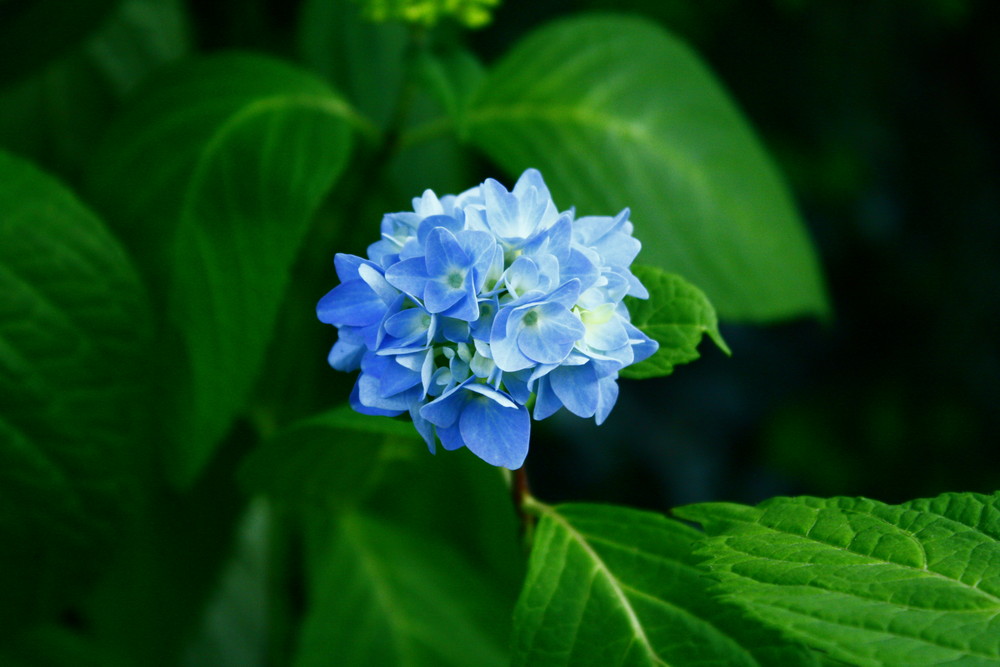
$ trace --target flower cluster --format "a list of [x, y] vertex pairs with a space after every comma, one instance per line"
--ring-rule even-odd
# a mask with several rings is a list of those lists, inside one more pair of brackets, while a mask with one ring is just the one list
[[489, 464], [518, 469], [527, 455], [530, 426], [528, 403], [533, 399], [533, 417], [541, 420], [563, 407], [581, 417], [595, 417], [598, 425], [607, 417], [617, 398], [619, 370], [656, 352], [657, 344], [631, 324], [623, 296], [648, 297], [648, 293], [629, 268], [641, 245], [633, 236], [628, 209], [613, 217], [574, 217], [573, 211], [559, 212], [538, 170], [528, 169], [510, 192], [493, 179], [460, 194], [437, 197], [430, 189], [413, 201], [413, 212], [386, 214], [381, 223], [382, 238], [368, 247], [368, 258], [338, 253], [334, 261], [341, 284], [324, 296], [316, 307], [320, 320], [338, 327], [338, 338], [329, 355], [330, 365], [341, 371], [361, 370], [350, 399], [353, 407], [361, 413], [394, 416], [407, 412], [433, 453], [437, 439], [448, 450], [465, 446]]

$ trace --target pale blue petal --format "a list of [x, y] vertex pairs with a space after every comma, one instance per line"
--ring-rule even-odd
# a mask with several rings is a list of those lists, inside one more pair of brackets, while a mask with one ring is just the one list
[[539, 421], [550, 416], [563, 407], [562, 404], [552, 389], [548, 375], [538, 381], [536, 387], [536, 400], [533, 413], [534, 419]]
[[414, 257], [408, 259], [404, 259], [386, 269], [385, 277], [388, 283], [416, 299], [422, 298], [425, 286], [428, 280], [425, 260], [421, 257]]
[[405, 339], [426, 334], [432, 319], [430, 314], [420, 308], [408, 308], [396, 313], [385, 320], [383, 327], [388, 334], [398, 339]]
[[354, 344], [344, 340], [339, 339], [333, 346], [328, 356], [328, 362], [331, 367], [339, 371], [350, 372], [360, 368], [361, 359], [367, 348], [363, 345]]
[[581, 292], [581, 282], [577, 279], [572, 279], [561, 284], [558, 288], [547, 295], [544, 300], [550, 303], [556, 303], [563, 306], [568, 309], [572, 307], [576, 302]]
[[459, 421], [460, 432], [465, 444], [475, 455], [492, 465], [513, 469], [521, 468], [527, 454], [530, 437], [530, 417], [525, 406], [505, 407], [493, 400], [484, 396], [469, 401], [462, 412]]
[[383, 302], [388, 303], [394, 300], [399, 292], [387, 282], [381, 269], [369, 262], [366, 262], [358, 267], [358, 275], [378, 296]]
[[619, 316], [613, 315], [605, 321], [600, 323], [592, 322], [587, 323], [584, 338], [586, 344], [596, 349], [605, 351], [616, 350], [629, 344], [630, 338], [622, 320]]
[[500, 370], [507, 372], [513, 372], [528, 368], [534, 365], [520, 350], [517, 344], [517, 335], [520, 318], [524, 315], [516, 309], [509, 307], [505, 307], [500, 310], [495, 319], [491, 330], [489, 342], [491, 355]]
[[426, 253], [426, 269], [429, 276], [434, 277], [445, 277], [452, 271], [458, 268], [470, 270], [472, 262], [468, 254], [464, 251], [451, 231], [443, 227], [435, 227], [429, 233], [424, 244]]
[[644, 333], [629, 322], [625, 322], [624, 325], [629, 334], [630, 342], [634, 356], [633, 363], [637, 363], [646, 359], [654, 354], [657, 350], [659, 346], [658, 342], [650, 338]]
[[596, 425], [601, 425], [607, 418], [615, 404], [619, 394], [619, 389], [616, 381], [617, 373], [614, 376], [602, 378], [599, 385], [599, 396], [598, 405], [595, 416]]
[[449, 215], [434, 215], [423, 220], [419, 225], [417, 232], [417, 238], [420, 243], [426, 245], [428, 238], [434, 230], [440, 228], [448, 231], [452, 233], [457, 233], [465, 227], [464, 219], [459, 219]]
[[[423, 296], [424, 298], [424, 305], [429, 312], [434, 313], [443, 313], [460, 301], [466, 296], [466, 290], [462, 287], [454, 288], [442, 281], [437, 279], [431, 279], [426, 282]], [[447, 314], [454, 317], [455, 315]]]
[[423, 404], [416, 404], [410, 407], [409, 412], [410, 416], [415, 428], [424, 440], [432, 454], [436, 453], [436, 449], [435, 430], [434, 426], [420, 415], [420, 409]]
[[465, 389], [472, 392], [477, 393], [493, 401], [506, 408], [513, 408], [517, 407], [517, 403], [513, 401], [511, 397], [503, 392], [484, 384], [472, 382], [466, 385]]
[[517, 258], [507, 269], [504, 274], [504, 282], [508, 292], [515, 297], [523, 293], [533, 289], [538, 285], [539, 277], [539, 272], [537, 264], [530, 258], [522, 255]]
[[540, 326], [526, 327], [517, 335], [517, 346], [519, 350], [525, 357], [533, 362], [542, 364], [559, 363], [570, 353], [574, 345], [574, 341], [558, 341], [546, 336]]

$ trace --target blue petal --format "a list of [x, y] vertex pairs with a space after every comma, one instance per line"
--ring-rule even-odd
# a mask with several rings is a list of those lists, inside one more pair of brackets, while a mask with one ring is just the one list
[[483, 395], [469, 400], [459, 419], [460, 432], [466, 446], [477, 456], [488, 463], [510, 469], [516, 469], [521, 467], [527, 454], [530, 437], [530, 419], [527, 409], [523, 406], [506, 407], [490, 397]]
[[548, 376], [540, 378], [537, 384], [536, 399], [533, 416], [535, 420], [541, 420], [550, 416], [559, 410], [563, 405], [553, 391]]
[[404, 259], [386, 269], [385, 277], [388, 283], [416, 299], [422, 298], [425, 286], [428, 280], [425, 260], [421, 257], [414, 257], [408, 259]]
[[561, 367], [553, 371], [549, 376], [553, 391], [566, 408], [580, 417], [589, 417], [594, 415], [597, 410], [599, 402], [599, 381], [594, 367], [591, 363], [586, 365]]
[[601, 378], [599, 388], [599, 396], [598, 405], [595, 416], [596, 425], [601, 425], [605, 420], [614, 406], [619, 394], [619, 389], [616, 381], [617, 373], [614, 376]]
[[337, 286], [322, 298], [317, 305], [317, 315], [320, 321], [337, 326], [366, 326], [375, 323], [381, 319], [386, 310], [386, 305], [363, 280], [353, 280]]
[[426, 269], [429, 276], [434, 277], [445, 277], [451, 272], [457, 269], [464, 269], [463, 273], [471, 268], [472, 262], [468, 254], [464, 251], [454, 235], [444, 227], [435, 227], [428, 235], [425, 243], [426, 257]]
[[504, 282], [508, 292], [515, 297], [520, 294], [533, 289], [538, 285], [539, 277], [539, 272], [538, 267], [534, 261], [528, 257], [521, 255], [508, 268], [504, 274]]
[[350, 396], [349, 401], [352, 408], [358, 413], [377, 416], [396, 416], [403, 413], [405, 410], [395, 410], [383, 409], [367, 405], [361, 401], [360, 395], [361, 375], [355, 384]]
[[426, 244], [429, 236], [434, 230], [439, 228], [447, 230], [453, 233], [457, 233], [465, 227], [464, 221], [448, 215], [434, 215], [426, 218], [420, 223], [417, 232], [418, 241], [422, 244]]
[[388, 318], [383, 325], [386, 332], [395, 338], [402, 339], [426, 335], [432, 319], [431, 315], [420, 308], [409, 308], [396, 313]]
[[[427, 310], [432, 313], [443, 313], [451, 307], [460, 302], [467, 293], [462, 287], [454, 288], [442, 281], [435, 279], [431, 279], [426, 282], [424, 294], [424, 304]], [[449, 316], [455, 317], [455, 315], [449, 314]]]
[[466, 445], [461, 433], [459, 424], [456, 423], [449, 427], [437, 427], [436, 431], [444, 449], [451, 451], [459, 449]]
[[337, 370], [348, 372], [356, 370], [360, 367], [361, 359], [367, 348], [363, 345], [354, 344], [345, 340], [339, 339], [332, 348], [328, 356], [328, 362], [331, 367]]
[[658, 350], [659, 344], [658, 342], [650, 338], [644, 333], [629, 322], [625, 322], [624, 325], [629, 334], [630, 342], [634, 356], [633, 363], [637, 363], [646, 359], [651, 356]]
[[410, 407], [409, 412], [415, 428], [424, 440], [432, 454], [436, 453], [435, 438], [435, 430], [434, 426], [420, 415], [420, 409], [423, 404], [417, 404]]
[[485, 213], [488, 226], [498, 238], [506, 240], [514, 240], [526, 237], [531, 230], [522, 229], [518, 208], [518, 199], [510, 193], [498, 182], [493, 179], [487, 179], [482, 186], [482, 192], [485, 202]]
[[457, 343], [469, 341], [470, 331], [470, 326], [469, 322], [449, 317], [443, 317], [440, 322], [442, 335], [448, 341]]
[[420, 411], [421, 416], [439, 428], [446, 428], [453, 425], [458, 419], [466, 400], [466, 396], [462, 385], [458, 385], [431, 402], [423, 406]]
[[524, 314], [509, 306], [500, 309], [494, 320], [490, 333], [489, 344], [492, 357], [500, 370], [507, 372], [513, 372], [534, 366], [533, 362], [522, 353], [517, 344], [519, 323]]

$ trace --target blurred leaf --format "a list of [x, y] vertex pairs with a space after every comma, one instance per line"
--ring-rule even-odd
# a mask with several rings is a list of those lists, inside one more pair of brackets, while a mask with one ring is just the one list
[[637, 18], [591, 16], [571, 19], [543, 28], [524, 40], [495, 67], [479, 89], [463, 127], [465, 136], [515, 176], [528, 167], [540, 168], [561, 207], [575, 206], [581, 214], [610, 215], [630, 206], [638, 237], [644, 245], [642, 261], [681, 275], [703, 289], [724, 319], [770, 320], [828, 311], [818, 264], [785, 186], [747, 123], [715, 79], [688, 48], [656, 26]]
[[487, 75], [483, 66], [472, 53], [462, 50], [456, 50], [448, 53], [432, 54], [424, 51], [420, 54], [417, 66], [418, 75], [425, 88], [434, 98], [449, 117], [457, 120], [462, 118], [473, 96]]
[[715, 601], [707, 592], [707, 583], [694, 564], [690, 548], [702, 537], [698, 531], [657, 514], [619, 507], [579, 504], [554, 507], [540, 506], [541, 520], [536, 530], [528, 575], [514, 615], [514, 665], [574, 666], [637, 665], [772, 665], [779, 667], [816, 664], [813, 656], [795, 645], [782, 641], [778, 634], [738, 614], [734, 609]]
[[660, 347], [652, 357], [620, 371], [623, 377], [637, 379], [669, 375], [675, 366], [692, 361], [700, 357], [697, 348], [706, 333], [718, 347], [730, 355], [729, 349], [719, 333], [716, 314], [711, 304], [701, 291], [678, 276], [651, 267], [635, 266], [632, 270], [651, 294], [646, 300], [627, 297], [627, 303], [632, 323], [659, 343]]
[[45, 614], [74, 595], [79, 585], [86, 582], [134, 508], [136, 469], [141, 450], [142, 390], [149, 336], [149, 312], [145, 294], [127, 256], [98, 219], [59, 184], [24, 161], [0, 152], [0, 441], [0, 590], [5, 591], [0, 606], [0, 628]]
[[0, 4], [0, 84], [21, 78], [44, 66], [82, 41], [97, 28], [119, 3], [119, 0], [75, 0], [71, 3], [60, 0], [25, 0]]
[[929, 665], [933, 664], [1000, 665], [1000, 495], [964, 494], [947, 494], [892, 506], [862, 498], [776, 498], [753, 507], [724, 503], [695, 504], [675, 511], [683, 518], [702, 523], [711, 537], [698, 552], [706, 559], [704, 566], [719, 582], [717, 592], [755, 618], [837, 659], [853, 665]]
[[136, 667], [111, 649], [87, 636], [56, 625], [44, 625], [30, 629], [11, 641], [0, 645], [0, 663], [6, 667]]
[[0, 90], [0, 144], [73, 180], [91, 154], [94, 146], [122, 96], [128, 92], [152, 70], [184, 53], [189, 45], [181, 0], [127, 0], [121, 2], [96, 32], [61, 58], [28, 77]]
[[[128, 658], [137, 667], [177, 667], [182, 650], [196, 631], [234, 546], [233, 536], [246, 501], [232, 473], [243, 450], [228, 446], [212, 462], [208, 469], [191, 488], [178, 491], [170, 489], [160, 477], [148, 498], [139, 521], [80, 610], [83, 625], [96, 637]], [[235, 439], [249, 437], [248, 433], [238, 432]]]
[[351, 0], [306, 0], [302, 3], [298, 31], [298, 48], [301, 58], [308, 67], [331, 82], [346, 95], [359, 110], [380, 126], [384, 126], [390, 119], [404, 79], [407, 30], [401, 23], [376, 24], [362, 19], [358, 3]]
[[392, 454], [386, 451], [388, 444], [398, 443], [402, 446], [423, 449], [421, 439], [412, 424], [388, 418], [363, 415], [344, 405], [296, 424], [276, 435], [246, 458], [240, 472], [241, 479], [249, 491], [262, 493], [282, 501], [311, 503], [326, 507], [350, 504], [362, 499], [369, 490], [385, 458]]
[[188, 360], [171, 360], [180, 405], [168, 406], [165, 421], [176, 443], [167, 460], [174, 478], [183, 485], [196, 476], [242, 406], [259, 370], [293, 261], [317, 205], [341, 173], [349, 154], [351, 109], [327, 86], [310, 76], [278, 62], [248, 55], [226, 55], [186, 62], [153, 80], [126, 110], [109, 135], [92, 171], [91, 190], [132, 243], [150, 274], [152, 284], [166, 293], [168, 319], [181, 336]]
[[299, 667], [394, 665], [440, 667], [507, 665], [506, 646], [510, 609], [502, 603], [508, 596], [489, 577], [462, 558], [452, 547], [427, 535], [363, 515], [350, 513], [339, 516], [319, 571], [315, 573], [309, 587], [312, 594], [295, 665]]
[[374, 516], [405, 526], [426, 536], [446, 543], [459, 550], [463, 556], [507, 590], [516, 591], [523, 577], [524, 569], [517, 516], [510, 498], [509, 490], [499, 469], [485, 464], [465, 448], [452, 452], [443, 451], [434, 456], [428, 453], [421, 440], [414, 443], [409, 458], [401, 447], [385, 470], [376, 488], [365, 502], [365, 510]]

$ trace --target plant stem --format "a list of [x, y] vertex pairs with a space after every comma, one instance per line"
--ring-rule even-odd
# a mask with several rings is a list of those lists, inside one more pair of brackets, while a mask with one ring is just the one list
[[537, 515], [530, 508], [537, 504], [530, 492], [525, 466], [512, 472], [512, 477], [510, 487], [511, 497], [520, 522], [521, 538], [529, 551], [532, 544]]

